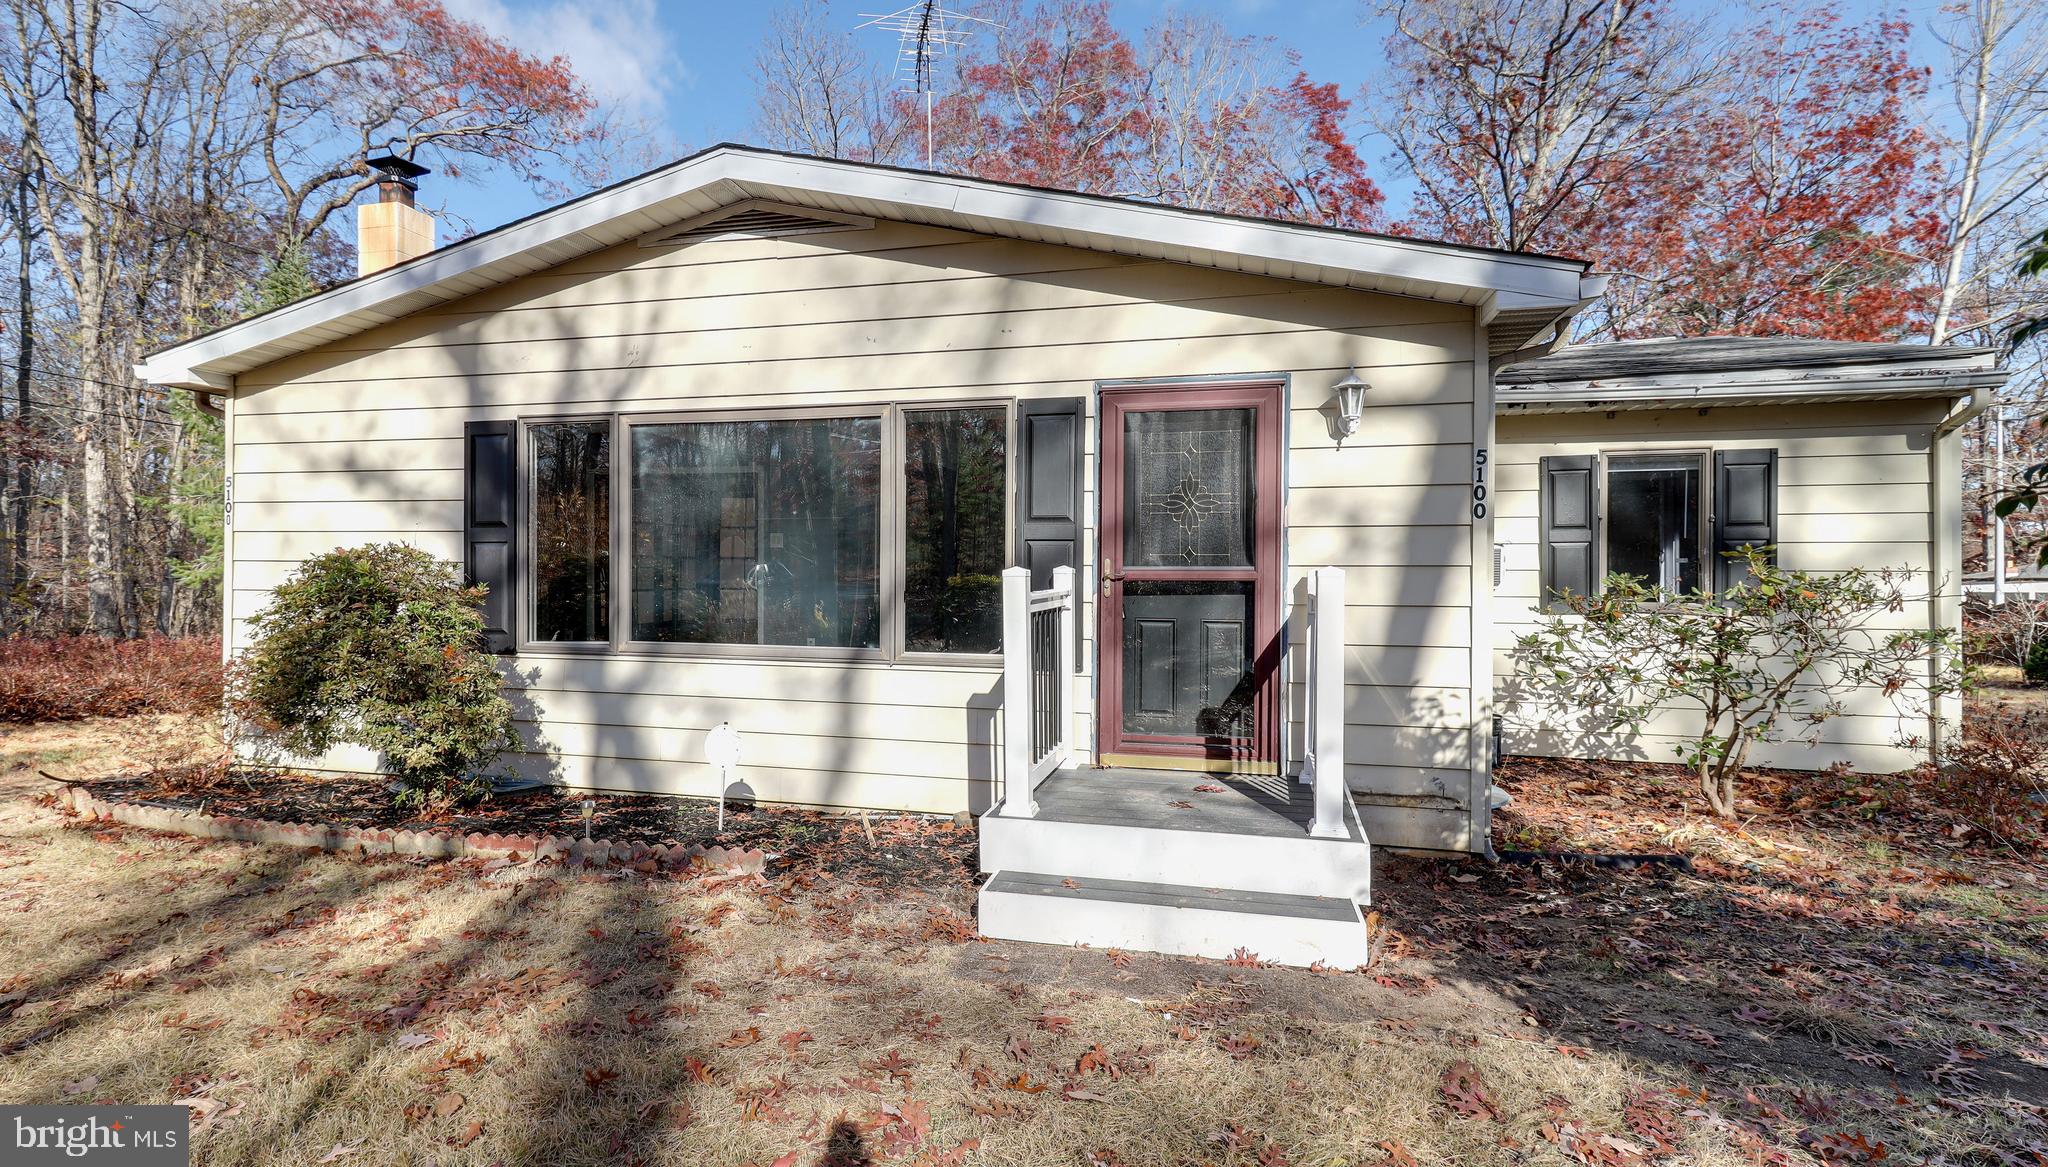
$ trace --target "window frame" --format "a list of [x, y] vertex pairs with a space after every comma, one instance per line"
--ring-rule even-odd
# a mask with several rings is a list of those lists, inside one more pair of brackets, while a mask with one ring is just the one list
[[[565, 652], [581, 656], [611, 652], [618, 639], [617, 578], [618, 555], [622, 544], [618, 523], [617, 431], [612, 413], [575, 413], [517, 418], [516, 423], [515, 457], [518, 463], [517, 552], [520, 556], [519, 583], [522, 595], [515, 618], [515, 652], [520, 653]], [[611, 576], [608, 599], [611, 636], [609, 640], [543, 641], [534, 639], [539, 598], [536, 526], [537, 510], [536, 470], [531, 430], [537, 427], [567, 424], [606, 424], [610, 435], [610, 473], [611, 505], [609, 540]]]
[[1694, 537], [1702, 590], [1710, 588], [1712, 580], [1713, 498], [1714, 447], [1625, 446], [1599, 449], [1596, 453], [1598, 461], [1597, 498], [1596, 578], [1603, 593], [1610, 574], [1609, 543], [1612, 529], [1609, 510], [1612, 493], [1609, 483], [1612, 459], [1639, 457], [1695, 458], [1699, 464], [1699, 515]]
[[[610, 641], [534, 641], [533, 597], [521, 602], [517, 616], [516, 651], [530, 655], [618, 656], [747, 661], [879, 664], [998, 671], [1004, 666], [1001, 649], [988, 653], [911, 652], [905, 649], [904, 589], [907, 581], [907, 495], [904, 459], [907, 414], [966, 409], [1001, 409], [1004, 419], [1003, 543], [1006, 569], [1017, 562], [1015, 507], [1018, 474], [1016, 397], [950, 398], [898, 403], [869, 401], [827, 405], [539, 414], [517, 418], [520, 494], [517, 512], [523, 590], [536, 598], [534, 543], [535, 493], [529, 428], [550, 424], [603, 423], [611, 426]], [[850, 417], [879, 418], [881, 435], [877, 581], [880, 625], [876, 646], [722, 644], [632, 640], [633, 566], [629, 555], [634, 511], [631, 484], [633, 426], [819, 420]]]

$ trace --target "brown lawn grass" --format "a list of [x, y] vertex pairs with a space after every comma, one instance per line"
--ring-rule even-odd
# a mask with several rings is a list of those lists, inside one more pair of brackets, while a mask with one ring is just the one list
[[[1594, 846], [1672, 840], [1701, 856], [1700, 876], [1387, 860], [1379, 873], [1392, 953], [1372, 974], [1332, 974], [972, 941], [972, 887], [955, 877], [908, 889], [853, 883], [824, 865], [759, 881], [593, 874], [498, 864], [363, 861], [72, 823], [37, 798], [35, 769], [75, 778], [152, 761], [176, 726], [106, 722], [0, 731], [0, 1102], [198, 1102], [197, 1162], [283, 1164], [1138, 1164], [1620, 1163], [1721, 1164], [1815, 1161], [1812, 1147], [1887, 1144], [1891, 1161], [2030, 1162], [2047, 1147], [2048, 1021], [2043, 1018], [2043, 891], [2034, 872], [1965, 855], [1873, 854], [1874, 837], [1763, 820], [1731, 833], [1687, 815], [1664, 786], [1527, 771], [1515, 829]], [[1461, 1116], [1445, 1088], [1454, 1063], [1477, 1072]], [[890, 819], [877, 844], [949, 826]]]

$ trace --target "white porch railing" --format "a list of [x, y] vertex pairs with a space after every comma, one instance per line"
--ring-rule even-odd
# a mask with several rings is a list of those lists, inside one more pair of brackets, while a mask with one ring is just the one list
[[1344, 761], [1344, 647], [1345, 577], [1343, 568], [1327, 566], [1310, 570], [1305, 583], [1305, 629], [1306, 673], [1304, 759], [1298, 780], [1313, 787], [1313, 813], [1310, 835], [1323, 838], [1346, 838], [1349, 833], [1345, 818], [1345, 802], [1348, 798]]
[[999, 813], [1013, 817], [1033, 817], [1038, 812], [1033, 793], [1038, 783], [1068, 761], [1074, 724], [1073, 689], [1077, 600], [1074, 568], [1055, 568], [1051, 589], [1033, 592], [1028, 569], [1014, 566], [1002, 572], [1004, 676], [1003, 690], [1005, 795]]

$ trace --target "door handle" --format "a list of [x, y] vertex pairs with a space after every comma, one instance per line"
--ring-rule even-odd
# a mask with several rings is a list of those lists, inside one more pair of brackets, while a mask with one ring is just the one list
[[1104, 596], [1110, 595], [1112, 582], [1122, 582], [1125, 578], [1124, 574], [1119, 571], [1108, 570], [1103, 572], [1101, 579], [1101, 589]]

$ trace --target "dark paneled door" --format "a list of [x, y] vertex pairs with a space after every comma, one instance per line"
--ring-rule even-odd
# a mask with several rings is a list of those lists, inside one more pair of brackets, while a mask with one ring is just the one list
[[1101, 414], [1101, 753], [1106, 764], [1166, 765], [1219, 771], [1270, 772], [1277, 764], [1280, 552], [1280, 456], [1283, 425], [1279, 384], [1256, 384], [1145, 387], [1104, 391]]

